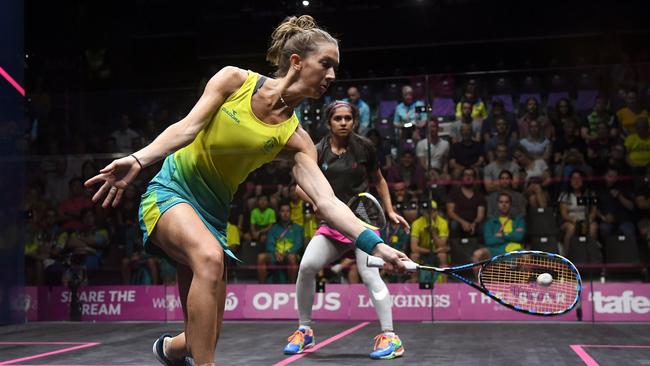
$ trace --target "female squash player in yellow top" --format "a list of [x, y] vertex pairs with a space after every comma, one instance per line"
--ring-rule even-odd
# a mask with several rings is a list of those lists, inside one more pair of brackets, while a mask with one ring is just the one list
[[103, 200], [103, 207], [118, 204], [126, 187], [144, 167], [165, 158], [162, 169], [152, 180], [143, 196], [139, 212], [146, 248], [149, 252], [167, 255], [178, 264], [178, 283], [185, 320], [185, 331], [175, 337], [165, 334], [154, 343], [154, 353], [159, 361], [166, 365], [184, 365], [192, 357], [197, 365], [212, 365], [223, 316], [226, 292], [225, 255], [234, 256], [226, 247], [225, 231], [230, 201], [238, 186], [252, 171], [280, 155], [294, 160], [293, 175], [308, 198], [316, 205], [321, 216], [335, 228], [355, 241], [355, 245], [370, 254], [380, 256], [397, 269], [404, 270], [403, 260], [408, 260], [404, 254], [384, 244], [377, 235], [361, 226], [346, 205], [337, 199], [316, 163], [316, 149], [309, 135], [301, 128], [293, 110], [304, 98], [320, 98], [334, 79], [339, 59], [338, 41], [316, 25], [311, 16], [288, 17], [273, 32], [267, 60], [277, 66], [277, 78], [271, 79], [234, 67], [226, 67], [211, 78], [198, 102], [185, 118], [171, 125], [149, 145], [129, 156], [115, 160], [86, 182], [86, 186], [103, 183], [92, 200]]

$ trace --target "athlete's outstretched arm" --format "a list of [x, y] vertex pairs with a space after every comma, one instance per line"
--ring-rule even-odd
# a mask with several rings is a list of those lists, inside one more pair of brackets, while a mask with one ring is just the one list
[[[317, 166], [317, 153], [314, 145], [309, 135], [299, 126], [296, 131], [290, 138], [285, 147], [289, 152], [293, 152], [295, 164], [293, 168], [293, 174], [298, 184], [316, 206], [321, 216], [333, 227], [351, 239], [356, 239], [365, 229], [346, 204], [337, 199], [328, 181]], [[380, 256], [388, 263], [400, 269], [404, 269], [403, 261], [409, 259], [406, 255], [381, 242], [375, 246], [370, 254]]]
[[135, 153], [145, 167], [164, 158], [170, 154], [192, 142], [196, 136], [213, 117], [220, 107], [228, 97], [241, 87], [247, 77], [247, 71], [234, 67], [224, 67], [208, 81], [201, 97], [186, 117], [171, 125], [158, 136], [152, 143]]
[[105, 196], [102, 206], [107, 207], [112, 204], [114, 208], [120, 201], [124, 188], [135, 178], [142, 168], [152, 164], [192, 142], [200, 131], [211, 119], [225, 100], [241, 86], [247, 77], [247, 72], [235, 67], [225, 67], [212, 77], [207, 84], [203, 94], [197, 103], [186, 117], [168, 127], [151, 143], [142, 149], [129, 156], [115, 160], [101, 170], [99, 174], [85, 182], [86, 187], [102, 182], [103, 184], [93, 197], [93, 201], [96, 202]]

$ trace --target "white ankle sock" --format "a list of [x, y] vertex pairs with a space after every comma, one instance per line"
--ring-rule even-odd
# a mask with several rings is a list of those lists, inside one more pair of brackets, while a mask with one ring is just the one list
[[305, 334], [306, 333], [310, 331], [311, 331], [311, 327], [310, 326], [302, 325], [301, 325], [300, 324], [299, 329], [303, 329], [305, 330]]
[[392, 331], [384, 331], [384, 335], [391, 337], [394, 337], [395, 335], [396, 334]]

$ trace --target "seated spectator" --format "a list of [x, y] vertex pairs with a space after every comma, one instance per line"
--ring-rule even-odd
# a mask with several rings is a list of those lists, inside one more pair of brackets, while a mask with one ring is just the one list
[[646, 170], [644, 176], [639, 179], [634, 191], [636, 194], [634, 198], [636, 209], [636, 217], [638, 224], [639, 233], [641, 240], [645, 241], [648, 246], [646, 250], [650, 250], [650, 164], [646, 166]]
[[470, 168], [473, 169], [480, 169], [484, 163], [484, 150], [483, 145], [473, 140], [471, 126], [468, 124], [463, 124], [460, 130], [462, 138], [460, 142], [452, 144], [450, 151], [449, 161], [449, 165], [453, 179], [458, 179], [463, 170]]
[[611, 112], [608, 109], [608, 102], [606, 96], [600, 95], [596, 97], [595, 105], [592, 112], [584, 118], [581, 128], [581, 132], [580, 133], [583, 140], [589, 143], [602, 137], [598, 130], [601, 123], [604, 124], [608, 136], [617, 137], [619, 130], [618, 123]]
[[512, 138], [512, 134], [509, 135], [508, 130], [507, 123], [504, 118], [498, 118], [496, 122], [496, 134], [485, 142], [485, 152], [488, 158], [488, 161], [493, 162], [495, 158], [494, 150], [501, 144], [507, 147], [507, 159], [511, 159], [514, 148], [517, 144], [516, 139]]
[[[610, 146], [609, 157], [607, 160], [607, 166], [615, 166], [619, 168], [619, 172], [621, 176], [626, 177], [632, 176], [632, 170], [628, 164], [626, 158], [626, 148], [620, 143], [616, 143]], [[604, 169], [603, 171], [599, 172], [599, 175], [604, 175], [605, 171]]]
[[366, 133], [366, 137], [371, 141], [373, 146], [374, 146], [380, 169], [384, 175], [390, 167], [393, 162], [390, 153], [390, 148], [383, 143], [381, 135], [377, 129], [371, 129]]
[[519, 183], [520, 167], [517, 163], [512, 160], [509, 153], [509, 149], [507, 145], [502, 143], [498, 143], [495, 148], [494, 157], [493, 161], [484, 168], [483, 175], [485, 191], [489, 193], [496, 191], [499, 187], [500, 174], [503, 170], [507, 170], [514, 179], [513, 186], [517, 187]]
[[491, 256], [499, 255], [504, 253], [523, 249], [523, 240], [525, 236], [525, 220], [523, 216], [516, 216], [511, 213], [511, 196], [506, 192], [501, 192], [498, 196], [498, 216], [488, 219], [484, 226], [484, 239], [485, 245], [489, 251]]
[[243, 225], [244, 219], [243, 204], [237, 200], [233, 200], [230, 204], [230, 209], [226, 229], [226, 239], [228, 248], [236, 254], [238, 254], [240, 250], [242, 242]]
[[53, 250], [57, 245], [57, 240], [60, 234], [60, 228], [57, 222], [57, 214], [55, 209], [51, 208], [46, 208], [42, 219], [37, 219], [35, 215], [30, 215], [28, 219], [26, 237], [27, 241], [24, 248], [26, 276], [27, 284], [37, 286], [44, 285], [44, 275], [46, 270], [57, 261], [53, 254]]
[[597, 215], [600, 220], [599, 229], [601, 242], [604, 242], [611, 235], [620, 233], [630, 238], [635, 236], [635, 228], [633, 218], [634, 202], [630, 195], [629, 189], [626, 190], [619, 180], [619, 174], [616, 167], [609, 167], [604, 178], [604, 186], [598, 193]]
[[65, 242], [65, 251], [70, 253], [74, 256], [78, 256], [84, 258], [85, 268], [92, 269], [100, 268], [102, 259], [104, 252], [108, 247], [109, 241], [108, 230], [97, 225], [95, 221], [95, 215], [92, 208], [86, 208], [81, 211], [82, 224], [77, 230], [65, 232], [58, 239]]
[[267, 265], [288, 265], [287, 271], [290, 283], [295, 283], [297, 277], [298, 265], [298, 254], [303, 248], [304, 232], [301, 226], [291, 221], [291, 208], [289, 202], [280, 203], [279, 214], [279, 222], [273, 224], [267, 234], [266, 247], [266, 252], [259, 254], [257, 263], [258, 283], [266, 283], [267, 275]]
[[285, 161], [279, 160], [275, 160], [264, 165], [255, 171], [251, 179], [255, 186], [255, 196], [265, 195], [269, 198], [270, 206], [275, 209], [276, 209], [281, 198], [283, 190], [288, 188], [291, 178], [290, 170]]
[[130, 128], [131, 124], [131, 120], [129, 114], [122, 114], [120, 121], [120, 128], [114, 131], [109, 136], [114, 139], [118, 152], [125, 153], [130, 153], [134, 151], [133, 146], [133, 142], [135, 138], [140, 138], [140, 135], [134, 130]]
[[524, 195], [513, 189], [513, 174], [508, 170], [503, 170], [499, 173], [498, 188], [488, 195], [487, 200], [487, 218], [493, 218], [498, 216], [498, 198], [501, 193], [506, 193], [510, 196], [511, 202], [511, 214], [514, 216], [526, 216], [526, 209], [527, 201]]
[[115, 210], [118, 230], [116, 234], [119, 239], [118, 246], [122, 256], [121, 264], [122, 282], [125, 285], [132, 284], [132, 269], [141, 265], [143, 259], [150, 269], [153, 284], [157, 283], [157, 271], [151, 270], [156, 268], [155, 263], [155, 257], [150, 257], [145, 254], [142, 244], [138, 219], [138, 213], [140, 200], [140, 196], [134, 185], [129, 185], [124, 191], [122, 200], [119, 205]]
[[387, 178], [387, 182], [392, 185], [394, 183], [399, 182], [403, 182], [407, 185], [407, 189], [411, 195], [419, 196], [425, 188], [425, 179], [424, 172], [419, 163], [416, 163], [413, 151], [409, 150], [402, 151], [399, 161], [399, 164], [393, 165], [389, 170]]
[[615, 141], [615, 137], [613, 137], [609, 134], [609, 130], [606, 123], [602, 122], [597, 125], [597, 137], [590, 140], [587, 146], [587, 163], [594, 168], [596, 175], [603, 175], [608, 165], [608, 161], [610, 156], [610, 149]]
[[250, 218], [251, 240], [258, 242], [265, 243], [267, 234], [271, 227], [276, 221], [276, 215], [274, 210], [269, 207], [269, 201], [267, 196], [262, 195], [258, 197], [256, 207], [251, 211]]
[[550, 140], [543, 135], [538, 121], [533, 120], [529, 122], [529, 134], [522, 139], [519, 143], [523, 146], [534, 159], [541, 159], [548, 162], [552, 155], [552, 144]]
[[627, 136], [624, 143], [627, 151], [627, 162], [632, 168], [634, 173], [640, 175], [644, 173], [645, 166], [650, 163], [650, 129], [648, 117], [639, 117], [635, 124], [635, 132]]
[[[592, 192], [584, 186], [584, 182], [585, 174], [579, 170], [574, 170], [570, 176], [570, 183], [568, 189], [561, 193], [559, 197], [561, 228], [563, 232], [563, 244], [562, 253], [568, 253], [571, 240], [574, 235], [588, 235], [592, 238], [596, 239], [598, 234], [597, 211], [597, 207], [591, 204], [589, 210], [587, 205], [579, 204], [579, 198], [592, 197]], [[589, 224], [587, 227], [587, 220], [589, 220]]]
[[370, 109], [367, 103], [361, 99], [359, 89], [355, 86], [350, 86], [347, 91], [348, 98], [345, 98], [344, 100], [356, 106], [359, 112], [359, 123], [357, 127], [359, 135], [366, 135], [370, 128], [371, 128], [370, 123]]
[[403, 204], [410, 198], [408, 194], [407, 189], [406, 183], [401, 181], [397, 181], [392, 184], [392, 189], [390, 190], [392, 203], [397, 204]]
[[553, 145], [553, 152], [554, 156], [553, 160], [554, 164], [558, 164], [563, 165], [570, 150], [576, 150], [580, 152], [584, 158], [587, 152], [587, 146], [583, 139], [578, 136], [577, 127], [577, 121], [573, 119], [568, 119], [564, 121], [562, 137], [558, 137]]
[[84, 193], [83, 183], [80, 178], [74, 178], [69, 181], [69, 197], [61, 203], [58, 208], [59, 212], [59, 216], [61, 220], [62, 230], [69, 231], [79, 230], [83, 228], [81, 213], [83, 209], [94, 207], [92, 200]]
[[586, 164], [583, 153], [576, 149], [569, 149], [566, 153], [566, 157], [559, 164], [555, 166], [554, 176], [559, 183], [559, 190], [561, 191], [566, 189], [569, 184], [569, 176], [571, 172], [577, 169], [583, 171], [588, 178], [593, 177], [594, 173], [593, 168], [587, 164]]
[[470, 115], [472, 119], [485, 120], [488, 116], [488, 114], [486, 106], [483, 102], [477, 95], [476, 84], [468, 84], [466, 87], [465, 92], [462, 99], [456, 106], [456, 116], [459, 120], [463, 114], [462, 109], [465, 102], [469, 103], [471, 107], [471, 113]]
[[407, 85], [402, 88], [402, 93], [403, 101], [397, 105], [394, 113], [393, 124], [401, 140], [411, 139], [409, 138], [419, 139], [418, 133], [416, 132], [418, 128], [424, 127], [427, 120], [427, 114], [423, 109], [420, 113], [420, 109], [426, 108], [425, 103], [420, 100], [415, 101], [413, 88]]
[[460, 131], [462, 125], [465, 124], [471, 126], [471, 138], [477, 142], [482, 141], [481, 133], [483, 120], [480, 118], [474, 118], [472, 115], [472, 102], [465, 101], [460, 103], [461, 105], [461, 114], [458, 120], [452, 123], [450, 134], [451, 139], [453, 144], [461, 141], [462, 137]]
[[448, 261], [447, 254], [449, 250], [448, 242], [449, 232], [449, 227], [448, 223], [438, 212], [437, 201], [431, 201], [431, 207], [426, 210], [411, 224], [410, 245], [411, 253], [410, 258], [414, 261], [421, 264], [447, 266]]
[[450, 144], [446, 140], [439, 137], [438, 134], [438, 122], [432, 119], [429, 123], [429, 136], [425, 139], [420, 140], [416, 146], [416, 155], [422, 168], [426, 170], [429, 164], [431, 175], [430, 179], [437, 179], [447, 176], [448, 168], [448, 159], [450, 148]]
[[304, 206], [305, 202], [301, 199], [297, 192], [297, 185], [293, 183], [290, 187], [289, 198], [289, 203], [291, 211], [291, 220], [292, 222], [304, 227], [304, 223], [305, 219], [304, 214]]
[[638, 102], [637, 93], [634, 91], [627, 91], [625, 100], [626, 106], [616, 112], [616, 117], [625, 137], [636, 132], [635, 124], [636, 124], [639, 118], [643, 117], [647, 120], [649, 116], [648, 111], [642, 108]]
[[297, 186], [294, 184], [290, 186], [289, 197], [289, 203], [291, 210], [291, 221], [296, 224], [300, 225], [303, 229], [305, 242], [308, 242], [313, 237], [318, 226], [318, 222], [311, 206], [309, 203], [303, 201], [298, 195], [296, 191]]
[[486, 205], [484, 196], [480, 191], [476, 189], [476, 171], [471, 168], [465, 168], [462, 173], [461, 185], [455, 187], [450, 191], [447, 204], [446, 205], [448, 217], [451, 219], [450, 224], [452, 234], [456, 237], [475, 237], [480, 235], [481, 229], [480, 227], [485, 218]]
[[399, 182], [394, 185], [393, 191], [395, 195], [395, 200], [391, 202], [396, 206], [398, 212], [407, 222], [411, 223], [416, 220], [418, 216], [418, 212], [420, 204], [417, 196], [408, 194], [406, 191], [406, 186], [404, 182]]
[[518, 137], [521, 138], [529, 135], [529, 123], [534, 120], [538, 122], [543, 135], [550, 140], [554, 140], [555, 131], [549, 118], [540, 113], [538, 100], [534, 98], [529, 98], [526, 103], [526, 109], [524, 115], [518, 120]]
[[483, 121], [481, 133], [484, 141], [490, 141], [490, 139], [498, 134], [496, 120], [501, 119], [506, 120], [506, 126], [507, 138], [515, 141], [518, 140], [518, 127], [517, 123], [512, 115], [506, 111], [502, 101], [498, 100], [494, 100], [492, 103], [492, 109], [487, 118]]
[[534, 208], [547, 208], [549, 199], [548, 189], [551, 183], [551, 175], [548, 166], [544, 160], [540, 159], [534, 159], [523, 146], [518, 146], [515, 150], [514, 154], [515, 160], [521, 167], [524, 173], [523, 181], [524, 194], [527, 199], [530, 206]]
[[21, 205], [21, 211], [25, 213], [31, 221], [32, 218], [35, 223], [40, 223], [45, 213], [45, 211], [48, 207], [48, 204], [43, 197], [43, 194], [41, 185], [36, 183], [32, 183], [27, 187], [23, 201]]
[[564, 134], [563, 126], [567, 120], [579, 120], [570, 101], [565, 98], [561, 98], [556, 102], [555, 109], [554, 113], [552, 114], [551, 118], [555, 132], [555, 139], [562, 138]]

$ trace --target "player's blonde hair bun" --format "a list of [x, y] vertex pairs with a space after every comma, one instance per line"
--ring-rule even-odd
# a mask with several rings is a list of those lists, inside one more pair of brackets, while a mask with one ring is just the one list
[[286, 75], [289, 65], [289, 57], [293, 54], [297, 54], [303, 57], [315, 49], [316, 45], [320, 42], [329, 42], [338, 45], [338, 41], [326, 31], [318, 27], [313, 17], [305, 14], [300, 16], [291, 16], [284, 19], [273, 32], [271, 36], [271, 44], [267, 52], [266, 60], [278, 68], [276, 75], [281, 76]]

